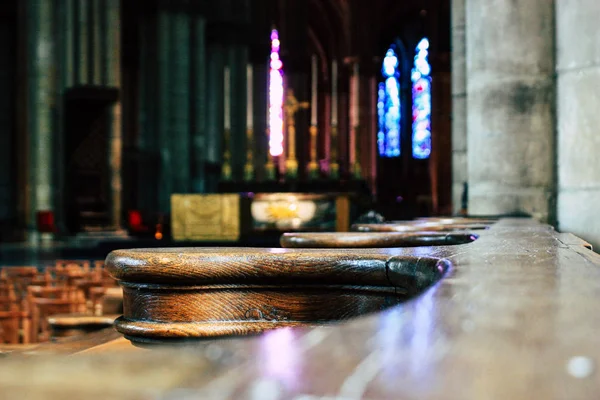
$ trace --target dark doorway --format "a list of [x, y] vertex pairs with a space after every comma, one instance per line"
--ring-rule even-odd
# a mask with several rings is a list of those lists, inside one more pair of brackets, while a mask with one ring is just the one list
[[111, 88], [89, 87], [78, 87], [67, 91], [65, 111], [65, 157], [64, 161], [65, 175], [65, 215], [67, 229], [71, 233], [100, 230], [107, 228], [110, 224], [111, 216], [109, 152], [111, 120], [110, 113], [111, 105], [118, 101], [118, 90]]

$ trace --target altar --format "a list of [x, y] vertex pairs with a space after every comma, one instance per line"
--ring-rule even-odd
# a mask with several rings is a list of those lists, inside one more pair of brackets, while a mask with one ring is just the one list
[[249, 236], [270, 235], [277, 237], [283, 232], [296, 231], [331, 232], [348, 232], [352, 221], [364, 208], [364, 198], [355, 192], [317, 192], [313, 191], [297, 192], [261, 192], [257, 193], [246, 191], [239, 193], [202, 194], [173, 194], [171, 200], [172, 215], [171, 222], [171, 235], [174, 241], [227, 241], [234, 242], [245, 241]]
[[[370, 209], [373, 203], [373, 192], [363, 175], [359, 157], [360, 147], [356, 138], [359, 130], [358, 91], [358, 71], [354, 70], [350, 109], [349, 154], [344, 160], [348, 163], [340, 168], [338, 132], [337, 64], [333, 64], [331, 80], [330, 118], [324, 123], [318, 119], [318, 85], [319, 75], [316, 56], [311, 59], [311, 102], [298, 100], [293, 88], [285, 84], [279, 54], [279, 39], [277, 31], [273, 30], [271, 36], [271, 50], [267, 105], [267, 129], [268, 147], [264, 163], [257, 159], [258, 140], [254, 118], [253, 66], [248, 65], [246, 72], [246, 135], [243, 177], [235, 176], [233, 167], [232, 118], [231, 108], [232, 92], [231, 72], [227, 66], [223, 73], [224, 103], [223, 138], [221, 176], [215, 193], [175, 193], [171, 195], [171, 237], [176, 241], [228, 241], [239, 242], [250, 236], [271, 233], [278, 235], [287, 231], [300, 231], [341, 232], [348, 231], [352, 222], [362, 213]], [[297, 113], [310, 109], [310, 125], [306, 136], [309, 156], [303, 166], [297, 155]], [[318, 159], [319, 139], [327, 144], [325, 158]], [[258, 178], [257, 169], [262, 169], [261, 179]], [[325, 132], [318, 133], [320, 127], [326, 126]]]

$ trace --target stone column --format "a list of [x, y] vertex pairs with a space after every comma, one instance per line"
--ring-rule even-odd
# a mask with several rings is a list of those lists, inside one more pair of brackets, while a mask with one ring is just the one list
[[598, 206], [598, 199], [600, 195], [600, 158], [597, 154], [600, 150], [600, 137], [597, 130], [600, 125], [600, 101], [597, 90], [600, 79], [600, 49], [598, 45], [600, 30], [598, 23], [600, 16], [600, 3], [594, 0], [556, 0], [556, 18], [557, 30], [556, 35], [557, 57], [556, 61], [557, 81], [558, 195], [558, 226], [561, 231], [571, 232], [592, 243], [596, 252], [600, 247], [600, 210]]
[[200, 193], [205, 192], [205, 172], [206, 150], [206, 128], [207, 108], [206, 73], [206, 49], [205, 36], [206, 22], [203, 16], [195, 16], [192, 33], [193, 35], [193, 50], [192, 55], [193, 59], [194, 95], [193, 102], [194, 116], [192, 136], [192, 155], [191, 188], [193, 192]]
[[89, 31], [89, 15], [88, 8], [92, 3], [88, 0], [79, 0], [77, 4], [77, 29], [75, 30], [77, 43], [77, 73], [76, 84], [84, 85], [89, 83], [89, 41], [88, 37]]
[[168, 142], [170, 153], [172, 189], [168, 196], [170, 205], [170, 193], [188, 193], [190, 189], [190, 146], [191, 142], [190, 127], [190, 23], [190, 14], [175, 12], [169, 16], [171, 33], [169, 40], [171, 71], [169, 78], [169, 87], [168, 100], [170, 107], [168, 130]]
[[36, 216], [38, 211], [54, 211], [53, 192], [53, 173], [54, 167], [52, 125], [52, 116], [55, 100], [55, 80], [53, 74], [54, 53], [52, 8], [53, 0], [29, 0], [26, 7], [28, 44], [27, 59], [27, 78], [28, 94], [27, 106], [29, 141], [29, 155], [28, 190], [30, 198], [28, 229], [31, 239], [37, 239]]
[[465, 5], [466, 0], [452, 0], [452, 6], [451, 11], [452, 17], [451, 21], [452, 89], [452, 203], [453, 214], [459, 213], [462, 207], [462, 196], [464, 183], [467, 182], [467, 131], [466, 127], [467, 119], [467, 106], [466, 102], [467, 98], [466, 76], [466, 57], [465, 16], [466, 12]]
[[[122, 212], [122, 201], [121, 197], [122, 191], [122, 118], [121, 99], [111, 106], [110, 113], [110, 117], [111, 123], [109, 127], [109, 163], [110, 177], [111, 209], [111, 222], [114, 229], [118, 230], [121, 228]], [[107, 36], [106, 41], [108, 52], [107, 50], [106, 64], [104, 68], [106, 70], [108, 86], [121, 88], [121, 66], [120, 59], [121, 39], [120, 0], [106, 0], [107, 26]]]
[[468, 0], [466, 15], [467, 64], [467, 107], [469, 214], [482, 215], [525, 212], [543, 221], [553, 220], [554, 188], [553, 157], [554, 113], [554, 2], [549, 0]]
[[75, 10], [76, 12], [75, 0], [66, 0], [64, 20], [65, 40], [65, 48], [64, 52], [65, 56], [65, 64], [64, 68], [65, 80], [65, 87], [68, 88], [73, 86], [76, 80], [75, 73], [75, 36], [76, 32], [75, 23]]
[[158, 72], [157, 76], [158, 84], [157, 124], [158, 128], [157, 137], [158, 150], [160, 154], [158, 182], [159, 184], [158, 196], [159, 200], [158, 205], [158, 210], [163, 213], [168, 213], [170, 206], [170, 196], [173, 190], [171, 176], [171, 154], [170, 149], [169, 126], [170, 104], [168, 95], [170, 86], [171, 66], [170, 35], [172, 22], [168, 12], [164, 10], [159, 10], [157, 29], [158, 33], [157, 47], [158, 57]]
[[158, 185], [157, 181], [158, 171], [158, 128], [157, 119], [159, 112], [157, 107], [158, 97], [158, 49], [156, 45], [159, 32], [156, 28], [156, 20], [149, 16], [144, 16], [140, 21], [140, 60], [147, 60], [147, 62], [140, 62], [139, 79], [139, 124], [140, 128], [138, 140], [139, 158], [137, 166], [138, 186], [138, 208], [146, 213], [155, 212], [158, 208]]
[[246, 127], [246, 93], [247, 81], [246, 68], [248, 61], [248, 50], [247, 46], [237, 43], [228, 45], [228, 50], [232, 92], [231, 101], [231, 132], [230, 141], [231, 161], [233, 177], [234, 181], [242, 181], [243, 177], [247, 146]]
[[61, 162], [65, 157], [66, 126], [65, 111], [65, 94], [68, 87], [72, 85], [73, 77], [73, 23], [73, 2], [69, 0], [55, 0], [55, 17], [56, 15], [54, 62], [56, 73], [55, 77], [56, 81], [55, 86], [56, 94], [55, 111], [53, 115], [53, 151], [56, 162], [53, 185], [55, 189], [55, 222], [58, 232], [66, 232], [65, 219], [66, 214], [65, 203], [65, 168]]
[[[15, 197], [16, 186], [14, 176], [17, 174], [13, 167], [14, 163], [14, 152], [16, 136], [13, 135], [14, 127], [14, 118], [11, 111], [15, 95], [15, 68], [15, 54], [13, 46], [11, 46], [10, 39], [14, 32], [9, 22], [4, 17], [0, 17], [0, 220], [8, 220], [14, 217], [16, 208], [13, 203]], [[0, 228], [0, 238], [3, 233]]]
[[[102, 61], [103, 59], [102, 52], [108, 50], [103, 47], [102, 37], [104, 33], [102, 28], [103, 22], [102, 16], [103, 12], [104, 1], [100, 0], [92, 0], [92, 19], [91, 23], [92, 29], [92, 36], [91, 40], [92, 46], [91, 72], [92, 78], [91, 83], [94, 85], [102, 85], [102, 67], [103, 69]], [[112, 36], [112, 32], [108, 31], [108, 34]], [[114, 7], [114, 5], [110, 5], [110, 7]]]
[[223, 45], [215, 43], [211, 45], [207, 48], [207, 96], [208, 100], [207, 105], [206, 128], [206, 161], [211, 170], [207, 172], [206, 181], [206, 188], [208, 192], [212, 192], [216, 191], [220, 177], [220, 166], [222, 159], [223, 149], [222, 145], [224, 112], [223, 100], [223, 73], [225, 62], [225, 51]]

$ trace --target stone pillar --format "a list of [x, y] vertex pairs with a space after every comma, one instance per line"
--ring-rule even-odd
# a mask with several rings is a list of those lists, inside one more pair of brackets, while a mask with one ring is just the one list
[[89, 29], [89, 15], [88, 8], [92, 3], [88, 0], [78, 0], [77, 7], [77, 26], [75, 38], [77, 41], [77, 51], [76, 55], [77, 65], [77, 73], [76, 84], [84, 85], [89, 83], [89, 41], [88, 37]]
[[461, 211], [462, 205], [462, 196], [464, 183], [467, 182], [467, 131], [466, 127], [467, 121], [466, 53], [465, 20], [466, 13], [465, 4], [466, 0], [452, 0], [451, 18], [452, 74], [452, 169], [452, 209], [455, 214]]
[[65, 80], [65, 86], [68, 88], [73, 86], [76, 80], [75, 77], [75, 37], [76, 33], [75, 20], [75, 14], [76, 8], [75, 4], [76, 0], [66, 0], [64, 20], [65, 38], [65, 64], [64, 68]]
[[194, 89], [193, 106], [194, 114], [193, 119], [192, 144], [192, 155], [191, 188], [193, 192], [200, 193], [205, 192], [205, 172], [206, 150], [206, 128], [207, 108], [206, 73], [206, 53], [205, 36], [206, 22], [203, 16], [194, 16], [192, 34], [193, 50], [192, 55], [193, 65]]
[[73, 23], [73, 0], [55, 0], [54, 4], [56, 8], [54, 15], [56, 16], [54, 62], [56, 72], [55, 77], [56, 81], [55, 86], [56, 94], [55, 111], [53, 115], [53, 147], [54, 159], [58, 161], [54, 170], [53, 185], [55, 189], [55, 223], [58, 232], [66, 232], [65, 219], [65, 169], [61, 162], [64, 158], [66, 136], [65, 103], [65, 96], [66, 90], [72, 83], [73, 77]]
[[225, 51], [223, 45], [215, 43], [211, 45], [207, 48], [207, 98], [210, 99], [207, 103], [206, 130], [206, 162], [210, 169], [207, 173], [206, 180], [206, 188], [208, 192], [212, 192], [216, 191], [220, 177], [220, 167], [223, 151], [222, 144], [224, 112], [223, 100], [223, 73], [225, 62]]
[[158, 53], [157, 42], [158, 32], [155, 19], [149, 16], [144, 16], [140, 21], [140, 60], [147, 60], [147, 62], [140, 62], [139, 79], [139, 123], [140, 129], [138, 138], [139, 158], [137, 166], [138, 208], [146, 213], [153, 212], [158, 209], [158, 184], [157, 179], [158, 173], [158, 128], [157, 119], [159, 112], [157, 108], [158, 94]]
[[158, 184], [159, 182], [158, 199], [158, 210], [162, 213], [168, 213], [170, 206], [170, 196], [173, 190], [171, 178], [171, 160], [169, 130], [169, 118], [171, 105], [170, 104], [168, 95], [170, 86], [169, 81], [171, 74], [170, 44], [171, 20], [169, 13], [164, 10], [159, 10], [157, 29], [158, 35], [157, 45], [158, 57], [158, 98], [157, 110], [158, 128], [157, 136], [158, 148], [160, 154]]
[[191, 142], [190, 127], [190, 36], [190, 15], [186, 13], [174, 12], [169, 16], [171, 33], [169, 40], [171, 71], [169, 78], [169, 93], [168, 93], [170, 108], [168, 127], [168, 143], [170, 151], [172, 190], [169, 194], [169, 205], [171, 193], [188, 193], [190, 189], [190, 146]]
[[[92, 78], [91, 83], [94, 85], [102, 85], [102, 71], [103, 67], [102, 63], [103, 59], [102, 53], [106, 50], [103, 45], [103, 20], [102, 16], [103, 12], [104, 1], [100, 0], [92, 0], [92, 19], [91, 23], [92, 29], [92, 36], [91, 44], [92, 42], [91, 72]], [[113, 34], [111, 31], [108, 31], [109, 36]], [[110, 5], [110, 7], [114, 7], [114, 5]]]
[[600, 124], [600, 101], [597, 90], [600, 79], [600, 51], [598, 46], [600, 7], [600, 3], [594, 0], [556, 0], [556, 20], [557, 28], [556, 37], [557, 57], [556, 61], [557, 83], [558, 193], [558, 226], [561, 231], [571, 232], [592, 243], [596, 252], [600, 247], [600, 210], [597, 205], [600, 194], [600, 158], [597, 154], [600, 150], [600, 138], [597, 129]]
[[246, 105], [247, 99], [246, 95], [247, 81], [246, 68], [248, 61], [248, 50], [247, 46], [237, 43], [228, 45], [228, 51], [232, 93], [231, 100], [231, 132], [230, 141], [231, 161], [233, 177], [234, 181], [242, 181], [244, 174], [244, 167], [246, 160], [247, 139], [246, 134]]
[[[14, 153], [16, 137], [14, 134], [15, 121], [11, 110], [15, 95], [15, 61], [15, 53], [14, 48], [11, 44], [11, 38], [15, 31], [6, 17], [2, 16], [0, 18], [0, 221], [12, 219], [15, 215], [16, 208], [13, 201], [16, 197], [15, 192], [17, 188], [15, 184], [15, 178], [16, 172], [13, 167], [14, 163]], [[3, 233], [0, 227], [0, 241]]]
[[554, 2], [549, 0], [519, 0], [510, 2], [503, 0], [468, 0], [466, 15], [467, 65], [467, 126], [468, 150], [469, 213], [475, 215], [499, 214], [525, 212], [542, 221], [552, 221], [554, 199], [553, 144], [554, 126]]
[[29, 155], [28, 190], [30, 198], [28, 224], [29, 237], [34, 240], [37, 238], [36, 215], [38, 211], [54, 211], [53, 190], [53, 173], [54, 167], [52, 125], [52, 117], [55, 100], [55, 81], [53, 73], [54, 54], [53, 29], [53, 0], [29, 0], [26, 7], [28, 44], [27, 59], [27, 79], [28, 93], [27, 107], [29, 139]]
[[[110, 108], [109, 143], [109, 163], [110, 177], [111, 209], [111, 221], [113, 229], [121, 229], [122, 213], [122, 175], [122, 118], [121, 101], [120, 99]], [[107, 33], [106, 42], [108, 51], [105, 60], [106, 64], [104, 68], [106, 70], [108, 86], [121, 88], [121, 64], [120, 60], [121, 56], [120, 52], [121, 46], [121, 23], [120, 0], [107, 0], [105, 4], [107, 16]]]

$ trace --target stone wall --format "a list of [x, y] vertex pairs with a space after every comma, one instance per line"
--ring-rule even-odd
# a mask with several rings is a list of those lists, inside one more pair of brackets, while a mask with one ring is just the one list
[[[469, 213], [474, 215], [525, 212], [539, 219], [555, 223], [560, 231], [573, 233], [600, 247], [600, 156], [600, 136], [597, 132], [600, 122], [600, 97], [597, 92], [600, 82], [600, 2], [593, 0], [518, 0], [511, 2], [498, 0], [453, 0], [453, 159], [454, 209], [459, 207], [458, 186], [463, 179], [465, 167], [464, 152], [468, 161]], [[462, 121], [466, 118], [467, 147], [464, 143], [465, 131]], [[463, 11], [466, 16], [466, 23], [462, 23]], [[466, 69], [463, 62], [466, 56]]]
[[558, 226], [561, 231], [571, 232], [591, 242], [597, 251], [600, 247], [600, 131], [600, 49], [600, 3], [596, 0], [556, 0], [556, 36], [557, 110], [558, 202]]

